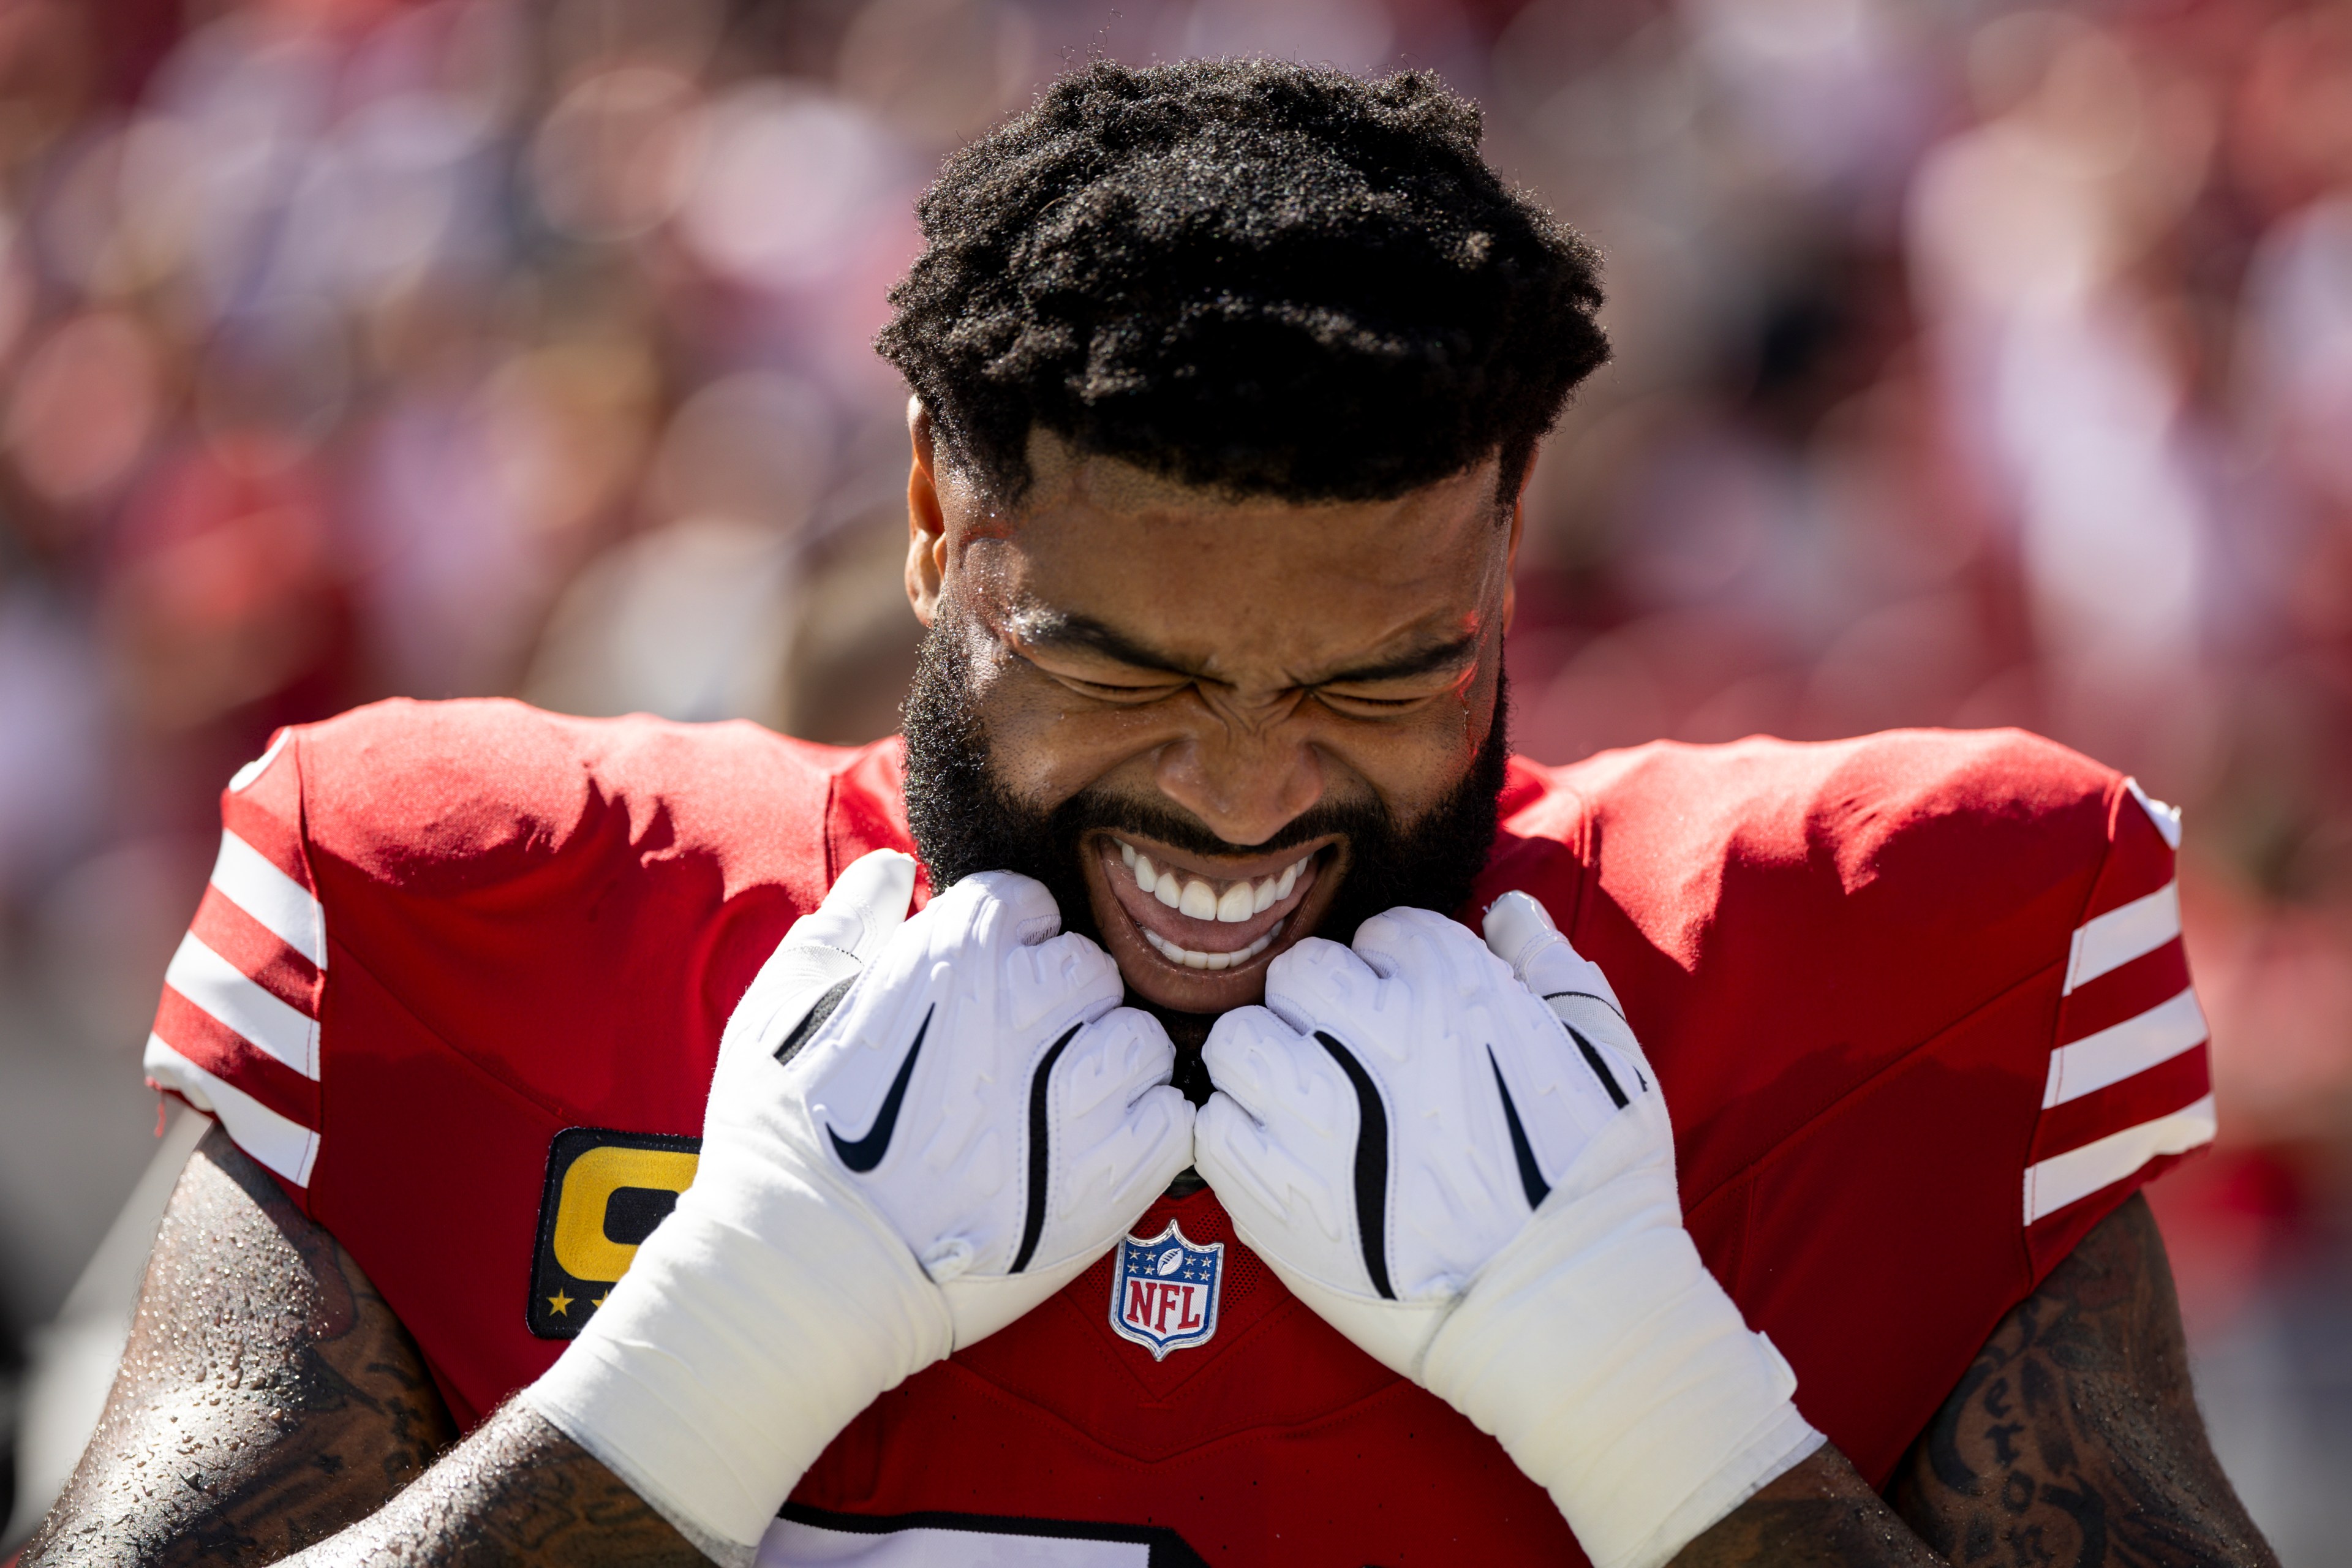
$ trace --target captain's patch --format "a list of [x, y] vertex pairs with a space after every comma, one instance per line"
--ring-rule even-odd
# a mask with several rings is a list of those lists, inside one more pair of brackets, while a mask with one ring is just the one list
[[700, 1140], [697, 1137], [638, 1133], [592, 1128], [570, 1128], [556, 1134], [551, 1144], [539, 1220], [526, 1322], [532, 1335], [562, 1341], [574, 1337], [633, 1261], [638, 1247], [670, 1211], [697, 1172]]
[[1173, 1220], [1157, 1236], [1148, 1239], [1129, 1236], [1117, 1247], [1108, 1321], [1118, 1335], [1148, 1348], [1157, 1361], [1173, 1351], [1205, 1343], [1215, 1332], [1225, 1244], [1193, 1245]]

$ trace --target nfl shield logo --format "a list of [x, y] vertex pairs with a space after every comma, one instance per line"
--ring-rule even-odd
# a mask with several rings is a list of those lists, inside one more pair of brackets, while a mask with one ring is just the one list
[[1224, 1243], [1198, 1246], [1188, 1241], [1174, 1220], [1157, 1236], [1148, 1239], [1127, 1236], [1117, 1249], [1109, 1321], [1116, 1333], [1150, 1350], [1156, 1361], [1175, 1350], [1204, 1343], [1215, 1333]]

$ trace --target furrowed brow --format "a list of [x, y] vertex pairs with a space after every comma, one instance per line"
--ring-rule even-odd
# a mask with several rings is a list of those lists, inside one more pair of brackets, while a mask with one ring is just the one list
[[1479, 639], [1475, 633], [1462, 637], [1325, 676], [1316, 685], [1368, 684], [1401, 679], [1439, 671], [1458, 669], [1475, 660]]
[[1011, 628], [1021, 642], [1034, 647], [1092, 651], [1136, 668], [1195, 678], [1202, 672], [1168, 654], [1144, 647], [1108, 626], [1087, 616], [1058, 610], [1035, 609], [1021, 613], [1011, 620]]
[[[1021, 642], [1034, 647], [1087, 650], [1139, 668], [1197, 679], [1206, 678], [1206, 671], [1172, 655], [1140, 646], [1116, 629], [1092, 618], [1069, 612], [1040, 608], [1024, 612], [1012, 619], [1012, 628]], [[1464, 668], [1475, 659], [1480, 637], [1475, 633], [1321, 676], [1305, 685], [1372, 684]]]

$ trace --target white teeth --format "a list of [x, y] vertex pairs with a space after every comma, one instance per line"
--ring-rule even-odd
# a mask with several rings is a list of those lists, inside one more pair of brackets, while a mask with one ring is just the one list
[[1183, 948], [1149, 930], [1139, 927], [1151, 946], [1165, 958], [1192, 969], [1214, 972], [1244, 964], [1266, 950], [1279, 934], [1285, 922], [1277, 921], [1275, 927], [1244, 948], [1231, 952], [1203, 952]]
[[1275, 877], [1231, 884], [1221, 896], [1206, 879], [1156, 867], [1148, 855], [1118, 840], [1121, 858], [1133, 875], [1139, 890], [1194, 919], [1236, 924], [1262, 912], [1290, 895], [1312, 857], [1303, 857]]

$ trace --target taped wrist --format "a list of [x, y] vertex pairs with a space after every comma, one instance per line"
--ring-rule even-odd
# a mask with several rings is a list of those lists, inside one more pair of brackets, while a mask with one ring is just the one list
[[1419, 1381], [1498, 1439], [1522, 1469], [1549, 1491], [1596, 1568], [1655, 1568], [1753, 1493], [1820, 1447], [1822, 1439], [1794, 1408], [1795, 1375], [1767, 1338], [1748, 1329], [1737, 1307], [1706, 1269], [1682, 1222], [1671, 1167], [1635, 1152], [1655, 1138], [1638, 1110], [1603, 1131], [1516, 1239], [1483, 1268], [1428, 1344]]
[[800, 1476], [839, 1432], [881, 1393], [947, 1353], [953, 1343], [947, 1303], [907, 1247], [853, 1191], [822, 1178], [802, 1185], [752, 1162], [735, 1171], [708, 1151], [694, 1184], [653, 1235], [579, 1338], [523, 1395], [534, 1409], [616, 1474], [705, 1553], [735, 1568], [746, 1563]]

